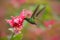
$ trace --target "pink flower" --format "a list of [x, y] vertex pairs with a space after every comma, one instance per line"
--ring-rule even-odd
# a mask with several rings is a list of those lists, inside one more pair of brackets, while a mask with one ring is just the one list
[[22, 26], [24, 20], [25, 19], [23, 19], [20, 17], [21, 18], [17, 17], [12, 17], [12, 19], [10, 20], [6, 20], [8, 24], [9, 23], [13, 28], [15, 33], [19, 33], [19, 31], [23, 28], [23, 24]]
[[53, 24], [54, 26], [55, 22], [54, 20], [49, 20], [51, 21], [44, 21], [44, 26], [46, 26], [48, 28], [52, 27]]
[[15, 7], [18, 8], [27, 1], [25, 0], [10, 0], [11, 4]]
[[19, 32], [23, 27], [23, 23], [26, 17], [27, 16], [31, 14], [30, 11], [28, 11], [24, 9], [24, 11], [23, 9], [19, 16], [13, 17], [12, 15], [11, 18], [13, 19], [7, 20], [6, 19], [7, 23], [9, 23], [14, 29], [15, 33]]
[[[25, 18], [28, 17], [26, 18], [31, 18], [32, 14], [32, 11], [24, 9], [23, 10], [20, 15], [20, 16], [23, 15], [24, 14]], [[23, 13], [23, 14], [22, 14], [22, 13]]]

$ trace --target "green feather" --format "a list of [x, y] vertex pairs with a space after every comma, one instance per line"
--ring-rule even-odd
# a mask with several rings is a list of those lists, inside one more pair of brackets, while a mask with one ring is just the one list
[[35, 24], [35, 22], [33, 18], [26, 18], [25, 20], [32, 24]]

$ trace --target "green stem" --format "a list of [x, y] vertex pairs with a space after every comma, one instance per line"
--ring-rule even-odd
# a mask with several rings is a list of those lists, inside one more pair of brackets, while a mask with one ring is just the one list
[[12, 33], [10, 40], [12, 40], [13, 37], [15, 33]]

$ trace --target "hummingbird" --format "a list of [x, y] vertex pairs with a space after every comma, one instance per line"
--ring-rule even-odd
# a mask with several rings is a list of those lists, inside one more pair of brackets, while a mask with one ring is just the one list
[[[40, 10], [38, 12], [38, 10], [40, 6], [41, 5], [37, 5], [37, 6], [32, 15], [31, 18], [25, 18], [26, 21], [32, 24], [37, 25], [37, 23], [35, 21], [36, 17], [40, 16], [38, 15], [41, 14], [41, 11], [42, 13], [45, 9], [45, 7], [44, 7]], [[38, 20], [38, 19], [37, 18], [37, 20]]]

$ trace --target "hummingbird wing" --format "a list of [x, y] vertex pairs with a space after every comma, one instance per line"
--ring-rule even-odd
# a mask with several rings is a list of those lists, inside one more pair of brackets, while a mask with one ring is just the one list
[[36, 15], [36, 17], [38, 17], [40, 13], [41, 16], [42, 12], [46, 11], [45, 10], [45, 8], [44, 6], [41, 10], [40, 9]]
[[38, 11], [40, 5], [37, 5], [37, 6], [32, 15], [31, 18], [35, 18], [33, 17], [35, 16], [37, 11]]
[[38, 27], [41, 23], [41, 20], [40, 19], [44, 13], [45, 12], [45, 8], [47, 7], [44, 7], [38, 11], [35, 16], [35, 22]]

